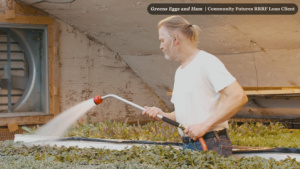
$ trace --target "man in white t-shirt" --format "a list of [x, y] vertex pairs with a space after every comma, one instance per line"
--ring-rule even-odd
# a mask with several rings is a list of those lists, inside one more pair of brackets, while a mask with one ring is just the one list
[[171, 102], [175, 105], [175, 111], [171, 113], [166, 113], [156, 107], [145, 107], [146, 111], [142, 112], [155, 120], [161, 120], [155, 116], [159, 114], [169, 118], [182, 124], [187, 127], [185, 131], [178, 130], [183, 140], [183, 148], [202, 151], [202, 148], [197, 139], [203, 137], [207, 145], [208, 149], [216, 151], [220, 154], [227, 156], [231, 154], [231, 142], [227, 132], [228, 126], [227, 120], [237, 113], [238, 111], [248, 100], [246, 95], [242, 88], [233, 76], [228, 71], [223, 64], [217, 57], [197, 48], [199, 32], [199, 26], [190, 24], [185, 18], [178, 16], [171, 16], [159, 22], [158, 26], [159, 32], [160, 47], [164, 54], [166, 59], [180, 62], [181, 66], [176, 70], [174, 86]]

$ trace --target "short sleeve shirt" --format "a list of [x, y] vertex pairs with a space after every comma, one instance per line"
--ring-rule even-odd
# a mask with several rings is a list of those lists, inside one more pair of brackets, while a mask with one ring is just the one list
[[[180, 67], [176, 70], [174, 86], [171, 101], [174, 104], [176, 121], [186, 126], [201, 123], [216, 113], [216, 108], [220, 105], [221, 90], [228, 86], [236, 80], [230, 73], [222, 62], [218, 58], [213, 55], [201, 50], [189, 64], [183, 68]], [[228, 127], [228, 122], [226, 121], [216, 126], [213, 130], [221, 130]], [[183, 134], [179, 128], [179, 132], [182, 136]]]

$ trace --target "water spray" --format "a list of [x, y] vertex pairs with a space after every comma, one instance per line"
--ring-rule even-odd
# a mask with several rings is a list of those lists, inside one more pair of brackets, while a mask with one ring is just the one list
[[[118, 96], [113, 94], [107, 94], [109, 95], [101, 96], [99, 95], [94, 97], [94, 103], [97, 105], [102, 103], [104, 99], [109, 98], [107, 97], [112, 97], [117, 99], [126, 103], [143, 111], [146, 109], [136, 104]], [[168, 118], [158, 114], [157, 117], [170, 124], [174, 126], [179, 128], [184, 131], [186, 128], [185, 126], [179, 123]], [[208, 149], [206, 144], [203, 138], [204, 137], [201, 137], [198, 139], [202, 147], [203, 151], [207, 151]]]

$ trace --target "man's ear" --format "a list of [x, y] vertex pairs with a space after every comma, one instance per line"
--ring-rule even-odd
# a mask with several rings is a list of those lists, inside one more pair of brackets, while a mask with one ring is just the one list
[[179, 44], [180, 40], [179, 35], [176, 31], [173, 35], [173, 42], [175, 43], [172, 43], [176, 45]]

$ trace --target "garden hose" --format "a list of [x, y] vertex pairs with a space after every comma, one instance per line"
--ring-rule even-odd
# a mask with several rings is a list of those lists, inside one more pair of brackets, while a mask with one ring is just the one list
[[[97, 105], [101, 103], [102, 103], [105, 98], [112, 97], [122, 101], [143, 111], [146, 109], [136, 104], [118, 96], [117, 95], [109, 94], [110, 95], [101, 96], [99, 95], [94, 97], [94, 103]], [[157, 117], [170, 124], [174, 126], [179, 128], [184, 131], [186, 128], [186, 127], [179, 123], [161, 115], [157, 115]], [[203, 138], [204, 137], [201, 137], [198, 139], [202, 147], [203, 151], [207, 151], [208, 149], [206, 144]]]

